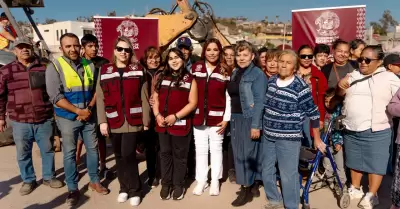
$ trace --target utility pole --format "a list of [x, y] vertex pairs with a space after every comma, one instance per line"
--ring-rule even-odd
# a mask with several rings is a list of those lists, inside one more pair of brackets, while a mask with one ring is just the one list
[[48, 46], [40, 32], [37, 26], [32, 17], [32, 15], [34, 12], [31, 8], [27, 7], [23, 7], [23, 9], [34, 30], [43, 46], [47, 54], [47, 57], [51, 59], [53, 58], [50, 50]]
[[283, 45], [283, 50], [285, 50], [286, 40], [286, 23], [284, 23], [283, 38], [283, 44], [282, 47]]
[[369, 45], [372, 45], [373, 33], [373, 28], [374, 27], [370, 26], [369, 35]]

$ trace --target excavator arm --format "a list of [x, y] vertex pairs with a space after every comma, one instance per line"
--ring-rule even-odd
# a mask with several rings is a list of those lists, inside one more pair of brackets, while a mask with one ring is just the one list
[[[170, 12], [167, 12], [158, 8], [152, 9], [146, 17], [158, 18], [159, 22], [158, 26], [159, 28], [159, 44], [160, 48], [165, 48], [175, 40], [182, 34], [186, 32], [190, 35], [191, 38], [200, 42], [201, 43], [210, 38], [215, 38], [219, 40], [223, 46], [231, 45], [230, 44], [226, 37], [220, 32], [215, 23], [211, 6], [207, 3], [195, 0], [193, 6], [190, 5], [188, 0], [176, 0], [176, 4]], [[175, 12], [175, 8], [179, 8], [180, 12]]]

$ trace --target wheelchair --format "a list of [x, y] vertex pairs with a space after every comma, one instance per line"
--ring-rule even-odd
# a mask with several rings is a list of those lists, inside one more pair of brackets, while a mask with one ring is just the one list
[[[303, 200], [302, 209], [310, 209], [309, 198], [310, 188], [312, 184], [320, 183], [332, 178], [336, 178], [337, 186], [334, 188], [339, 205], [340, 208], [344, 209], [349, 207], [350, 203], [350, 196], [344, 184], [340, 180], [339, 176], [337, 172], [337, 166], [333, 158], [332, 152], [327, 147], [325, 155], [318, 150], [316, 150], [306, 147], [301, 147], [300, 154], [300, 160], [299, 164], [300, 170], [307, 170], [309, 173], [304, 187], [302, 183], [303, 177], [302, 172], [300, 172], [300, 183], [302, 192], [302, 202]], [[330, 137], [334, 129], [335, 130], [342, 130], [345, 128], [342, 124], [342, 119], [346, 116], [338, 116], [330, 121], [327, 131], [321, 137], [324, 143], [328, 145]], [[333, 169], [333, 176], [329, 177], [323, 175], [322, 179], [313, 182], [313, 180], [320, 165], [321, 160], [325, 157], [328, 158]]]

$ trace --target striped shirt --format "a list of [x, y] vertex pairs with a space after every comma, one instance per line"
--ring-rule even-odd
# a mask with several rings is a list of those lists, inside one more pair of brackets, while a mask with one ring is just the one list
[[264, 104], [263, 131], [266, 138], [270, 140], [283, 140], [298, 141], [303, 138], [303, 124], [305, 117], [309, 117], [314, 128], [319, 127], [319, 123], [320, 115], [317, 107], [314, 103], [309, 86], [299, 77], [295, 76], [293, 82], [284, 87], [279, 87], [277, 84], [278, 76], [272, 76], [268, 83], [266, 97]]

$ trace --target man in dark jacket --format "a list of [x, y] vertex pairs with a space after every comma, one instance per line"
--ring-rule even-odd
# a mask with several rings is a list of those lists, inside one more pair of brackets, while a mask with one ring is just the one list
[[53, 116], [53, 106], [46, 92], [45, 74], [46, 66], [33, 56], [33, 47], [29, 40], [25, 38], [17, 38], [14, 46], [14, 50], [17, 60], [3, 67], [0, 71], [0, 132], [4, 132], [6, 128], [6, 111], [11, 121], [14, 130], [13, 135], [17, 151], [17, 159], [23, 183], [19, 193], [22, 195], [28, 195], [37, 187], [36, 178], [32, 162], [32, 152], [33, 142], [35, 139], [40, 149], [42, 161], [43, 184], [52, 188], [59, 188], [63, 186], [63, 183], [55, 178], [54, 155], [53, 147], [51, 141], [53, 125], [54, 121]]
[[191, 71], [192, 64], [193, 64], [200, 60], [200, 57], [196, 56], [198, 55], [193, 55], [193, 48], [192, 43], [190, 39], [186, 37], [182, 37], [177, 40], [177, 47], [181, 50], [184, 55], [185, 58], [186, 68], [190, 73]]

